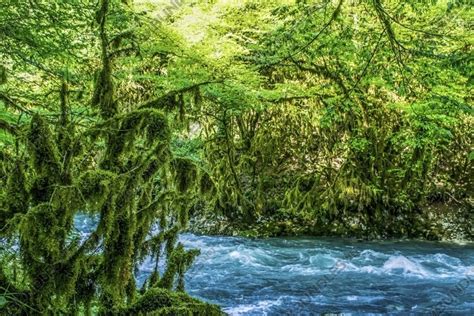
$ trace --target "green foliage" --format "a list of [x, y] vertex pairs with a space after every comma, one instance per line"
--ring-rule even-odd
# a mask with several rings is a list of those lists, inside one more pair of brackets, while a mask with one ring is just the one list
[[[313, 3], [281, 1], [273, 4], [235, 5], [213, 27], [218, 35], [210, 34], [198, 44], [205, 45], [219, 35], [232, 39], [225, 44], [234, 48], [227, 56], [235, 56], [231, 67], [249, 69], [222, 87], [218, 85], [201, 91], [201, 106], [196, 115], [204, 133], [205, 145], [203, 151], [205, 164], [215, 182], [217, 190], [215, 199], [203, 198], [210, 212], [219, 211], [233, 223], [247, 222], [244, 228], [263, 220], [275, 221], [291, 219], [296, 225], [313, 227], [317, 234], [340, 234], [341, 230], [375, 236], [424, 234], [426, 226], [411, 223], [423, 222], [425, 205], [440, 200], [444, 203], [460, 203], [471, 209], [472, 166], [467, 158], [472, 146], [472, 85], [468, 84], [472, 66], [468, 56], [472, 51], [472, 38], [466, 28], [466, 22], [473, 10], [463, 3], [427, 2], [399, 4], [392, 1], [374, 1], [366, 4], [357, 2], [350, 4], [343, 1]], [[258, 32], [251, 32], [245, 25], [256, 21], [260, 22]]]
[[[40, 314], [90, 314], [94, 311], [100, 314], [132, 313], [137, 314], [221, 314], [218, 308], [184, 295], [184, 275], [198, 254], [198, 250], [186, 250], [177, 241], [178, 232], [186, 225], [188, 206], [196, 196], [197, 168], [193, 161], [183, 156], [175, 158], [170, 147], [174, 127], [169, 121], [170, 114], [129, 97], [131, 91], [125, 88], [120, 73], [126, 69], [128, 53], [135, 50], [135, 36], [141, 32], [135, 28], [134, 14], [130, 7], [115, 1], [102, 0], [96, 9], [81, 3], [47, 5], [23, 2], [14, 5], [0, 15], [31, 11], [37, 5], [46, 12], [24, 16], [17, 38], [7, 31], [7, 40], [18, 44], [18, 50], [10, 51], [1, 43], [0, 54], [5, 57], [8, 72], [12, 73], [11, 80], [2, 80], [2, 118], [0, 127], [12, 141], [2, 141], [0, 220], [2, 240], [18, 244], [18, 249], [9, 254], [2, 249], [1, 259], [11, 258], [15, 268], [2, 264], [0, 286], [7, 291], [2, 297], [1, 309], [8, 314], [26, 314], [33, 312]], [[161, 278], [157, 269], [140, 293], [135, 281], [134, 272], [143, 259], [150, 256], [157, 262], [164, 261], [166, 268]], [[74, 234], [74, 219], [81, 211], [99, 218], [98, 227], [83, 241]], [[45, 22], [45, 29], [53, 31], [52, 38], [42, 38], [50, 33], [37, 33], [22, 27]], [[54, 9], [64, 12], [73, 8], [90, 14], [77, 16], [70, 12], [52, 22], [44, 19], [56, 16]], [[40, 80], [46, 81], [40, 94], [32, 94], [27, 90]], [[23, 49], [34, 50], [30, 65], [22, 59]], [[61, 37], [65, 37], [62, 47], [45, 47]], [[58, 68], [62, 60], [73, 60], [65, 72]], [[160, 297], [173, 297], [171, 304], [159, 304]], [[156, 223], [162, 231], [155, 236], [150, 235]], [[124, 33], [120, 29], [126, 23], [132, 28]], [[86, 41], [78, 45], [73, 38], [77, 36]], [[68, 19], [76, 26], [66, 31]], [[75, 55], [85, 53], [83, 64]], [[99, 74], [94, 79], [89, 67]], [[25, 71], [32, 71], [24, 82]], [[44, 94], [50, 87], [54, 87], [51, 93]], [[94, 20], [91, 13], [95, 9], [97, 13]], [[89, 95], [90, 101], [83, 97], [84, 93]], [[2, 66], [2, 79], [6, 69]]]
[[[20, 249], [12, 254], [2, 249], [1, 259], [13, 262], [0, 268], [0, 287], [15, 290], [0, 295], [0, 307], [12, 314], [124, 313], [151, 314], [219, 314], [215, 308], [184, 295], [184, 275], [199, 252], [185, 249], [177, 241], [178, 232], [187, 227], [189, 216], [221, 216], [250, 235], [321, 234], [380, 236], [438, 236], [426, 206], [455, 204], [472, 216], [473, 133], [472, 34], [468, 30], [472, 9], [465, 1], [319, 1], [191, 1], [157, 22], [160, 6], [153, 2], [102, 0], [98, 3], [75, 1], [10, 1], [0, 4], [0, 237], [7, 243], [18, 243]], [[98, 227], [84, 240], [77, 239], [72, 222], [80, 211], [98, 217]], [[157, 267], [140, 290], [135, 283], [134, 271], [143, 259], [152, 257]], [[162, 260], [166, 267], [162, 276], [157, 264]], [[150, 235], [157, 224], [160, 233]]]
[[163, 289], [154, 289], [149, 291], [137, 300], [137, 302], [122, 312], [123, 315], [191, 315], [207, 315], [211, 316], [216, 315], [224, 315], [219, 309], [212, 305], [204, 303], [190, 297], [183, 293], [178, 293]]

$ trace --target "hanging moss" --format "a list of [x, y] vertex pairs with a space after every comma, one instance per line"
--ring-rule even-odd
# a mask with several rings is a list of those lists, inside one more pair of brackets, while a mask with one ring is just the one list
[[184, 94], [182, 93], [180, 93], [177, 98], [178, 109], [179, 113], [179, 119], [181, 123], [184, 123], [185, 121], [185, 109]]
[[112, 73], [112, 62], [111, 57], [108, 52], [109, 40], [108, 42], [106, 26], [108, 13], [109, 9], [109, 0], [102, 0], [100, 8], [96, 14], [96, 21], [99, 26], [102, 54], [102, 68], [99, 72], [95, 85], [95, 87], [91, 104], [99, 107], [102, 117], [106, 119], [115, 116], [118, 112], [118, 105], [114, 98], [114, 86], [111, 73]]
[[120, 130], [118, 134], [114, 138], [114, 140], [119, 141], [124, 144], [124, 147], [119, 150], [114, 152], [116, 155], [120, 155], [123, 151], [127, 153], [131, 150], [138, 133], [142, 129], [143, 123], [145, 119], [145, 115], [144, 111], [132, 111], [122, 118], [120, 126]]
[[174, 225], [171, 229], [167, 230], [164, 234], [164, 241], [166, 242], [165, 251], [167, 259], [170, 258], [170, 257], [174, 250], [178, 237], [179, 230], [179, 226], [178, 225]]
[[42, 203], [29, 210], [27, 214], [22, 218], [20, 226], [21, 242], [22, 247], [28, 250], [29, 255], [33, 255], [36, 257], [53, 257], [58, 258], [61, 253], [61, 238], [56, 237], [62, 237], [67, 233], [64, 228], [58, 226], [59, 219], [54, 209], [47, 203]]
[[50, 178], [51, 177], [37, 175], [33, 178], [31, 187], [30, 192], [32, 199], [37, 202], [47, 202], [54, 191], [54, 186], [57, 182]]
[[208, 172], [202, 171], [200, 175], [200, 181], [199, 190], [202, 195], [204, 195], [212, 193], [214, 190], [215, 192], [215, 185]]
[[146, 112], [146, 139], [149, 145], [150, 144], [157, 141], [168, 142], [170, 138], [170, 131], [168, 122], [165, 115], [161, 111], [155, 110], [150, 110]]
[[177, 199], [176, 199], [178, 211], [178, 223], [180, 224], [180, 228], [182, 229], [186, 229], [187, 224], [189, 220], [189, 204], [186, 197], [181, 196]]
[[171, 163], [177, 178], [177, 187], [179, 192], [183, 193], [191, 189], [194, 184], [195, 184], [197, 176], [197, 169], [194, 163], [190, 159], [182, 158], [175, 158]]
[[7, 81], [7, 71], [5, 66], [1, 65], [0, 66], [0, 85], [3, 84], [5, 84]]
[[153, 146], [154, 143], [156, 148], [163, 150], [164, 148], [161, 144], [167, 144], [169, 140], [170, 134], [168, 124], [166, 118], [163, 113], [157, 110], [149, 109], [143, 109], [130, 112], [123, 116], [117, 118], [118, 126], [116, 130], [108, 135], [109, 139], [109, 143], [101, 165], [105, 168], [111, 169], [113, 165], [115, 170], [120, 170], [120, 159], [122, 155], [129, 153], [133, 150], [138, 138], [143, 135], [147, 146]]
[[150, 181], [157, 173], [162, 166], [162, 162], [164, 162], [160, 159], [152, 159], [149, 163], [147, 167], [145, 169], [143, 173], [143, 180], [146, 181]]
[[167, 110], [171, 110], [175, 108], [176, 108], [176, 102], [177, 104], [176, 98], [176, 94], [174, 93], [170, 93], [165, 95], [154, 100], [148, 102], [143, 105], [142, 108], [157, 108]]
[[29, 201], [29, 197], [23, 164], [19, 163], [12, 167], [13, 170], [8, 178], [6, 186], [5, 198], [3, 202], [3, 209], [9, 214], [3, 214], [2, 218], [0, 219], [1, 227], [3, 227], [8, 219], [13, 217], [17, 213], [23, 214], [28, 211]]
[[32, 164], [35, 170], [40, 177], [46, 177], [57, 178], [60, 174], [60, 169], [58, 149], [55, 144], [55, 140], [47, 123], [44, 118], [37, 114], [35, 114], [32, 118], [27, 135], [28, 143], [28, 148], [32, 162]]
[[93, 256], [89, 256], [87, 259], [79, 261], [80, 266], [79, 271], [77, 278], [75, 292], [74, 290], [76, 303], [77, 304], [73, 304], [78, 307], [81, 303], [84, 308], [84, 315], [92, 315], [92, 303], [96, 296], [98, 288], [97, 283], [97, 279], [98, 274], [97, 272], [100, 267], [101, 257], [97, 255]]
[[193, 95], [194, 106], [197, 108], [200, 108], [202, 101], [202, 95], [199, 87], [196, 87], [193, 92], [194, 92]]
[[177, 278], [177, 291], [184, 291], [184, 273], [188, 270], [195, 258], [200, 253], [198, 249], [185, 250], [183, 245], [180, 243], [173, 249], [167, 260], [167, 266], [165, 271], [157, 286], [163, 288], [171, 290]]
[[135, 199], [130, 198], [137, 183], [137, 177], [131, 177], [126, 180], [125, 184], [117, 194], [116, 200], [115, 217], [114, 221], [110, 228], [109, 236], [104, 240], [104, 265], [108, 268], [104, 271], [102, 283], [103, 292], [101, 298], [102, 309], [107, 310], [116, 308], [124, 304], [123, 298], [127, 298], [127, 287], [133, 276], [133, 268], [132, 261], [134, 257], [134, 235], [136, 230]]
[[108, 199], [110, 191], [110, 187], [117, 175], [109, 171], [101, 170], [95, 170], [93, 171], [87, 171], [81, 175], [78, 181], [78, 189], [81, 196], [86, 202], [91, 204], [95, 207], [100, 208], [107, 199]]
[[[161, 111], [150, 108], [124, 110], [117, 101], [112, 78], [114, 54], [110, 52], [107, 30], [108, 17], [120, 13], [119, 7], [110, 12], [108, 7], [119, 3], [99, 0], [100, 8], [97, 14], [98, 34], [102, 51], [101, 66], [95, 84], [91, 105], [99, 109], [99, 115], [92, 109], [89, 122], [81, 115], [76, 116], [76, 104], [69, 104], [69, 95], [74, 92], [76, 83], [62, 83], [59, 96], [59, 108], [51, 107], [46, 115], [41, 111], [31, 116], [31, 121], [23, 128], [21, 120], [15, 125], [6, 126], [16, 140], [15, 147], [1, 152], [2, 168], [0, 183], [5, 190], [0, 191], [1, 224], [8, 224], [8, 232], [2, 231], [2, 237], [15, 239], [19, 235], [18, 259], [24, 279], [25, 299], [18, 308], [18, 314], [28, 314], [31, 310], [40, 315], [91, 314], [94, 306], [100, 314], [114, 315], [122, 311], [131, 315], [140, 304], [147, 305], [146, 299], [158, 285], [172, 288], [171, 293], [184, 290], [184, 275], [198, 254], [197, 250], [185, 250], [177, 241], [180, 230], [185, 224], [188, 215], [177, 210], [186, 210], [188, 199], [183, 193], [190, 191], [196, 181], [197, 172], [194, 164], [184, 159], [178, 159], [172, 168], [170, 160], [173, 156], [170, 147], [171, 129], [166, 115]], [[190, 297], [186, 305], [163, 305], [159, 314], [187, 313], [209, 315], [211, 310], [219, 311]], [[156, 261], [156, 268], [137, 301], [138, 289], [133, 275], [140, 262], [150, 256]], [[79, 238], [74, 229], [74, 220], [78, 213], [84, 211], [98, 218], [98, 226], [85, 238]], [[0, 284], [15, 284], [6, 276], [0, 275]], [[166, 272], [160, 277], [157, 266], [165, 262]], [[156, 223], [162, 231], [155, 236], [150, 237]], [[172, 95], [175, 108], [178, 96]], [[3, 158], [9, 160], [4, 165]]]

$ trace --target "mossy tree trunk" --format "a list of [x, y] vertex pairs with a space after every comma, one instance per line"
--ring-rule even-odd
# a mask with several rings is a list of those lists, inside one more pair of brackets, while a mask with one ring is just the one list
[[[17, 150], [2, 154], [2, 164], [9, 173], [6, 189], [2, 192], [0, 225], [2, 237], [19, 242], [18, 255], [22, 278], [1, 267], [0, 284], [6, 291], [17, 291], [19, 299], [10, 301], [4, 307], [9, 313], [28, 314], [66, 314], [82, 312], [90, 315], [92, 306], [97, 306], [100, 314], [116, 314], [131, 308], [138, 313], [142, 296], [152, 299], [155, 292], [162, 296], [184, 291], [184, 275], [200, 251], [186, 250], [177, 240], [178, 233], [187, 223], [189, 203], [195, 195], [197, 180], [196, 166], [188, 159], [173, 157], [170, 148], [171, 127], [164, 112], [152, 109], [133, 109], [122, 107], [115, 97], [113, 74], [117, 48], [112, 45], [107, 32], [108, 18], [119, 5], [113, 1], [101, 0], [96, 17], [101, 54], [101, 67], [96, 81], [91, 104], [86, 106], [99, 115], [87, 125], [77, 125], [74, 114], [70, 111], [68, 81], [64, 78], [60, 89], [57, 115], [52, 117], [36, 113], [22, 126], [0, 126], [16, 137]], [[161, 303], [159, 296], [152, 307], [146, 306], [148, 312], [162, 308], [179, 308], [191, 314], [194, 307], [219, 314], [219, 309], [179, 294], [170, 302]], [[140, 290], [137, 286], [134, 272], [148, 255], [156, 260], [156, 268], [160, 259], [167, 263], [162, 277], [157, 268]], [[74, 236], [74, 219], [79, 212], [99, 217], [97, 227], [84, 241]], [[151, 235], [157, 226], [160, 233]], [[166, 256], [162, 255], [164, 247]]]

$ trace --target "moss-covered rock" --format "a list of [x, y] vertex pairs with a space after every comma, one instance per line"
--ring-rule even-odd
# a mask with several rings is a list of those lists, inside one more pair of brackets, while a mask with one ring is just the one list
[[145, 315], [149, 316], [162, 315], [201, 315], [206, 316], [225, 315], [216, 305], [210, 304], [193, 298], [183, 292], [176, 292], [160, 288], [153, 288], [155, 289], [150, 289], [133, 304], [129, 307], [121, 310], [120, 315]]

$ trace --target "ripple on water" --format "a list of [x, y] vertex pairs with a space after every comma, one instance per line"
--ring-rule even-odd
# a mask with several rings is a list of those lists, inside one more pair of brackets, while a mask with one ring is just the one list
[[[201, 248], [201, 254], [186, 276], [186, 288], [190, 294], [220, 305], [229, 315], [314, 315], [330, 312], [342, 312], [350, 315], [429, 314], [461, 281], [470, 279], [470, 286], [456, 296], [456, 303], [445, 307], [450, 315], [474, 315], [474, 245], [445, 244], [425, 242], [406, 242], [392, 241], [372, 243], [340, 239], [317, 239], [303, 238], [254, 240], [232, 237], [213, 237], [184, 234], [179, 238], [186, 248]], [[87, 236], [95, 222], [82, 217], [75, 220], [75, 226]], [[137, 277], [138, 283], [149, 275], [153, 269], [153, 261], [147, 259], [140, 268]], [[342, 268], [335, 273], [333, 268], [338, 264]], [[320, 287], [322, 278], [328, 281]]]
[[[232, 243], [231, 249], [227, 249], [222, 257], [233, 258], [219, 263], [219, 267], [225, 267], [226, 272], [220, 280], [215, 280], [215, 291], [227, 291], [234, 283], [236, 291], [233, 295], [218, 301], [230, 315], [307, 315], [339, 311], [358, 315], [396, 313], [427, 313], [435, 302], [443, 299], [443, 295], [461, 279], [474, 263], [474, 248], [463, 248], [462, 251], [445, 253], [443, 249], [429, 243], [424, 249], [423, 244], [414, 246], [410, 243], [391, 243], [384, 249], [384, 243], [361, 243], [348, 247], [343, 240], [335, 241], [333, 246], [330, 242], [316, 242], [313, 248], [307, 239], [301, 244], [296, 240], [279, 241], [274, 243], [267, 240], [261, 244], [254, 240], [250, 242], [240, 239], [237, 244]], [[471, 289], [460, 298], [460, 308], [453, 307], [455, 312], [465, 315], [473, 302], [474, 293]], [[320, 279], [331, 275], [333, 268], [338, 264], [344, 268], [331, 277], [329, 283], [322, 288], [314, 287]], [[193, 293], [199, 293], [199, 283], [187, 285], [194, 289]], [[212, 295], [201, 297], [213, 301]], [[466, 256], [465, 251], [470, 251], [471, 256]], [[221, 239], [219, 243], [230, 245]], [[200, 273], [212, 273], [207, 270]]]
[[422, 277], [428, 277], [431, 273], [427, 270], [420, 264], [413, 261], [402, 255], [392, 256], [385, 262], [383, 266], [383, 270], [389, 272], [396, 272], [400, 271], [406, 275], [414, 275]]
[[262, 300], [255, 304], [243, 304], [228, 308], [224, 308], [224, 312], [228, 313], [230, 315], [246, 315], [250, 314], [259, 315], [266, 315], [266, 313], [270, 311], [272, 307], [281, 306], [282, 302], [280, 298], [276, 300]]

